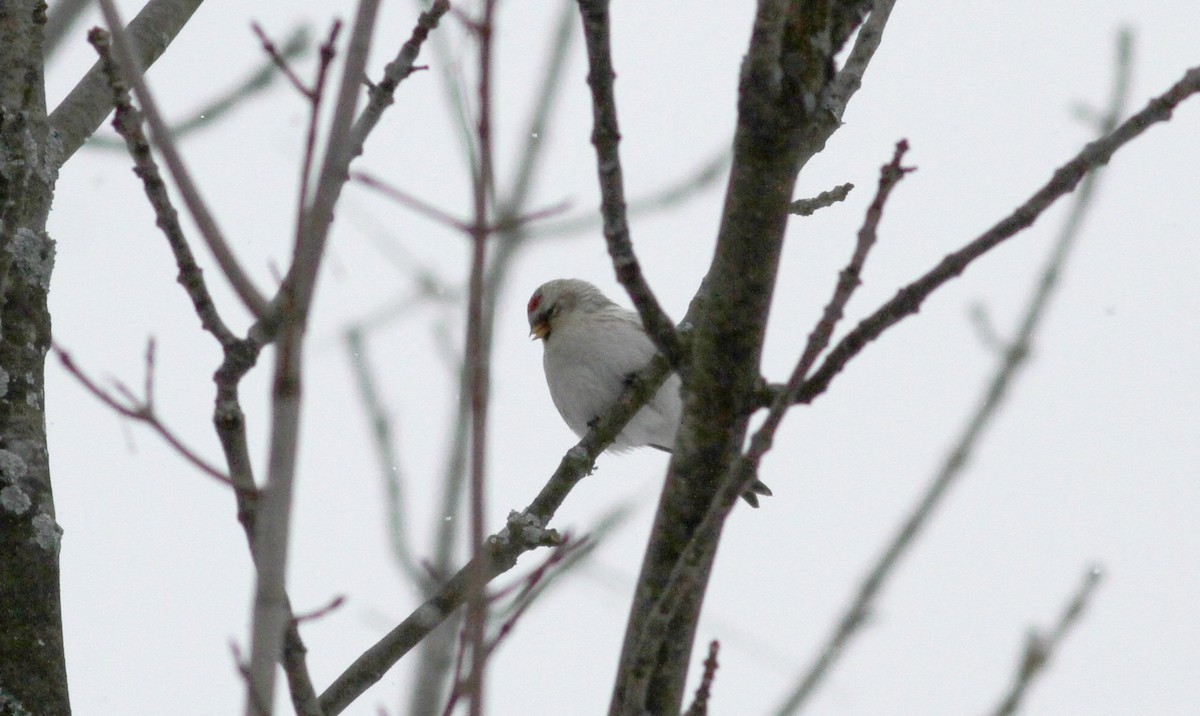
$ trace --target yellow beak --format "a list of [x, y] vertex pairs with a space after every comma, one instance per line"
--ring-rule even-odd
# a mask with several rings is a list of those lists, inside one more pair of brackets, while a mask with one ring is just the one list
[[531, 339], [544, 339], [550, 333], [550, 328], [547, 321], [540, 321], [532, 326], [530, 333]]

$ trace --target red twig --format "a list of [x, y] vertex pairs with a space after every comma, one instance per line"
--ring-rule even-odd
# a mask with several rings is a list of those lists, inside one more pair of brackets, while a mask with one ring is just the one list
[[[148, 399], [138, 399], [124, 386], [118, 384], [117, 388], [129, 403], [124, 403], [102, 388], [79, 368], [69, 353], [55, 342], [51, 348], [59, 358], [65, 369], [90, 393], [108, 407], [124, 417], [147, 425], [188, 462], [206, 474], [227, 485], [234, 486], [232, 479], [218, 468], [210, 463], [189, 447], [159, 419]], [[147, 351], [147, 386], [152, 382], [153, 360], [153, 352], [152, 348]]]

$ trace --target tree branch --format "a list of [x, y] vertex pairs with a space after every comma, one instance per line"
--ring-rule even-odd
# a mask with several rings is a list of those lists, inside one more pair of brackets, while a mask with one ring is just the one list
[[89, 34], [89, 41], [100, 55], [100, 61], [110, 85], [115, 109], [113, 126], [123, 139], [135, 166], [134, 172], [141, 178], [146, 195], [156, 215], [156, 224], [162, 231], [174, 256], [179, 272], [177, 280], [185, 289], [204, 328], [225, 348], [237, 340], [221, 318], [209, 293], [201, 270], [195, 260], [178, 219], [178, 214], [171, 202], [169, 194], [150, 150], [150, 145], [141, 127], [142, 116], [132, 105], [128, 87], [123, 81], [110, 53], [110, 35], [96, 27]]
[[[160, 436], [163, 440], [169, 446], [187, 462], [202, 472], [224, 484], [234, 486], [232, 479], [189, 447], [169, 428], [160, 419], [155, 410], [149, 393], [142, 399], [138, 399], [122, 386], [118, 387], [125, 395], [127, 403], [123, 402], [102, 388], [79, 368], [69, 353], [59, 345], [53, 344], [52, 349], [66, 370], [90, 393], [102, 403], [118, 414], [133, 421], [144, 423]], [[146, 381], [148, 386], [152, 383], [153, 359], [148, 359]]]
[[1200, 66], [1187, 71], [1182, 79], [1161, 95], [1151, 100], [1145, 108], [1128, 119], [1106, 136], [1088, 144], [1071, 160], [1057, 170], [1046, 184], [1010, 215], [961, 249], [947, 256], [933, 269], [898, 292], [896, 296], [878, 309], [842, 339], [826, 357], [822, 364], [797, 394], [797, 402], [808, 403], [825, 391], [833, 379], [855, 355], [889, 328], [916, 311], [934, 290], [962, 273], [973, 261], [1004, 241], [1030, 226], [1056, 201], [1073, 190], [1088, 173], [1107, 163], [1115, 152], [1156, 123], [1168, 120], [1176, 106], [1200, 91]]
[[1101, 568], [1094, 566], [1088, 568], [1079, 587], [1066, 606], [1058, 621], [1048, 634], [1040, 634], [1035, 630], [1030, 630], [1013, 683], [1001, 702], [992, 713], [996, 716], [1010, 716], [1017, 713], [1025, 694], [1037, 677], [1041, 675], [1072, 628], [1082, 616], [1103, 576]]
[[676, 713], [680, 710], [696, 625], [720, 535], [744, 475], [739, 458], [760, 380], [757, 373], [768, 312], [797, 172], [822, 146], [839, 124], [818, 102], [831, 76], [833, 56], [859, 23], [861, 2], [834, 3], [823, 0], [761, 0], [739, 80], [738, 123], [734, 139], [734, 156], [713, 262], [685, 320], [691, 323], [690, 364], [684, 382], [684, 415], [638, 583], [609, 712], [610, 716]]
[[341, 712], [436, 627], [464, 603], [471, 574], [478, 569], [489, 581], [513, 567], [521, 554], [537, 547], [553, 544], [557, 539], [552, 530], [545, 530], [556, 511], [579, 480], [591, 473], [597, 456], [607, 448], [637, 411], [655, 394], [670, 372], [664, 357], [658, 355], [623, 393], [618, 401], [574, 447], [567, 451], [551, 478], [523, 512], [510, 514], [508, 526], [483, 542], [478, 558], [463, 567], [407, 618], [365, 652], [322, 693], [320, 700], [326, 716], [334, 716]]
[[[1000, 364], [985, 390], [980, 404], [935, 477], [888, 544], [872, 568], [859, 584], [856, 595], [823, 643], [793, 690], [775, 712], [776, 716], [787, 716], [799, 711], [866, 621], [880, 592], [948, 492], [949, 487], [960, 478], [972, 452], [1001, 405], [1032, 348], [1032, 342], [1047, 308], [1055, 286], [1091, 204], [1101, 172], [1096, 170], [1084, 179], [1058, 239], [1026, 308], [1015, 337], [1002, 353]], [[1129, 64], [1128, 37], [1123, 34], [1118, 42], [1118, 58], [1112, 97], [1103, 132], [1110, 131], [1123, 113], [1128, 91]]]
[[247, 308], [256, 316], [262, 315], [265, 307], [265, 300], [255, 287], [229, 247], [185, 166], [172, 139], [171, 134], [144, 80], [143, 69], [134, 53], [133, 40], [127, 35], [116, 9], [113, 0], [98, 0], [112, 36], [113, 57], [127, 84], [135, 90], [151, 130], [151, 136], [163, 157], [196, 224], [227, 279]]
[[608, 0], [579, 0], [589, 65], [588, 82], [592, 94], [594, 123], [592, 142], [596, 149], [598, 174], [602, 199], [603, 231], [618, 281], [624, 286], [640, 316], [647, 333], [675, 370], [682, 372], [684, 354], [675, 326], [656, 299], [645, 279], [633, 250], [626, 213], [622, 173], [618, 148], [620, 138], [613, 86], [615, 75], [612, 65], [609, 34]]
[[826, 89], [823, 104], [840, 122], [851, 98], [861, 87], [862, 78], [871, 60], [882, 41], [884, 29], [896, 0], [874, 0], [870, 12], [859, 31], [852, 49], [844, 65], [837, 73]]
[[[269, 88], [279, 74], [273, 60], [268, 59], [263, 65], [232, 87], [192, 112], [189, 116], [172, 124], [170, 128], [174, 138], [180, 140], [200, 128], [212, 124], [245, 101]], [[301, 25], [276, 50], [280, 59], [300, 57], [308, 51], [310, 40], [308, 28]], [[124, 149], [124, 142], [107, 137], [94, 135], [86, 139], [85, 146], [90, 149]]]
[[300, 210], [292, 262], [286, 278], [270, 308], [271, 320], [278, 324], [273, 382], [268, 473], [256, 510], [255, 539], [257, 575], [251, 630], [251, 654], [245, 712], [246, 716], [256, 716], [264, 709], [269, 714], [274, 699], [275, 664], [283, 652], [285, 631], [290, 619], [285, 584], [292, 497], [295, 482], [301, 408], [303, 344], [306, 325], [335, 204], [346, 181], [351, 154], [351, 127], [379, 4], [377, 0], [360, 0], [352, 29], [341, 82], [327, 136], [326, 152], [313, 200]]
[[824, 191], [812, 198], [795, 200], [789, 206], [789, 213], [801, 216], [810, 216], [820, 209], [829, 207], [836, 203], [843, 201], [847, 198], [849, 193], [855, 186], [851, 183], [845, 183], [830, 190]]
[[438, 25], [442, 17], [450, 8], [449, 0], [435, 0], [429, 10], [420, 15], [409, 40], [404, 43], [395, 59], [385, 67], [383, 79], [370, 87], [368, 103], [353, 125], [353, 138], [350, 150], [350, 159], [362, 153], [366, 139], [381, 118], [384, 110], [394, 102], [394, 94], [399, 84], [416, 70], [415, 62], [427, 37]]
[[827, 345], [852, 295], [861, 283], [860, 277], [868, 255], [876, 241], [878, 228], [886, 201], [895, 187], [912, 168], [901, 166], [902, 158], [908, 150], [907, 141], [901, 140], [896, 146], [891, 162], [882, 167], [876, 195], [868, 209], [862, 226], [858, 233], [855, 250], [847, 266], [840, 272], [833, 294], [821, 318], [810, 333], [806, 346], [785, 387], [772, 403], [765, 420], [753, 436], [740, 473], [743, 479], [748, 479], [757, 474], [761, 459], [772, 446], [774, 435], [817, 358]]
[[[58, 160], [59, 165], [64, 164], [95, 131], [112, 109], [110, 93], [101, 63], [97, 62], [50, 114], [51, 129], [61, 138], [62, 150]], [[129, 38], [131, 56], [136, 58], [132, 66], [144, 69], [150, 67], [162, 54], [188, 21], [203, 0], [150, 0], [123, 31]]]

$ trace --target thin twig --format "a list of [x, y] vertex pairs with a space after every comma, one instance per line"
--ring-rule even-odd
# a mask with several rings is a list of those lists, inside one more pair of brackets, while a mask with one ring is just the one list
[[111, 58], [108, 32], [95, 28], [89, 34], [89, 40], [99, 53], [112, 89], [115, 108], [113, 126], [124, 140], [135, 165], [135, 173], [142, 179], [143, 187], [157, 218], [157, 224], [165, 236], [174, 256], [179, 272], [177, 280], [185, 289], [204, 328], [223, 346], [232, 345], [237, 340], [221, 318], [204, 281], [202, 270], [198, 266], [185, 237], [176, 212], [141, 127], [141, 114], [132, 106], [128, 90]]
[[858, 233], [854, 252], [846, 267], [840, 273], [831, 298], [818, 322], [809, 335], [806, 346], [786, 385], [773, 402], [765, 420], [752, 437], [749, 449], [742, 458], [743, 467], [737, 475], [744, 480], [749, 480], [756, 476], [761, 459], [771, 447], [775, 433], [817, 358], [826, 347], [851, 297], [861, 283], [860, 276], [870, 251], [876, 242], [878, 229], [886, 202], [895, 186], [914, 168], [902, 166], [901, 162], [908, 149], [908, 141], [902, 140], [897, 143], [891, 161], [882, 167], [875, 197], [866, 212], [862, 226]]
[[259, 40], [268, 56], [270, 63], [280, 71], [291, 84], [296, 91], [310, 100], [314, 99], [315, 92], [303, 83], [291, 67], [288, 59], [270, 39], [262, 27], [258, 22], [251, 22], [252, 30]]
[[[243, 102], [269, 88], [279, 74], [272, 59], [268, 59], [265, 63], [234, 86], [196, 110], [188, 117], [171, 124], [172, 135], [177, 140], [181, 140], [202, 127], [211, 125]], [[276, 49], [279, 57], [285, 61], [303, 56], [309, 48], [309, 29], [303, 26], [298, 28]], [[87, 140], [86, 147], [90, 149], [115, 149], [124, 147], [123, 143], [108, 137], [94, 135]]]
[[353, 126], [353, 140], [350, 149], [351, 158], [361, 154], [367, 137], [377, 124], [384, 110], [394, 102], [394, 94], [399, 84], [416, 70], [415, 62], [426, 39], [450, 7], [448, 0], [435, 0], [430, 9], [420, 15], [409, 40], [404, 43], [395, 59], [384, 68], [384, 76], [380, 81], [370, 86], [368, 102]]
[[895, 0], [875, 0], [869, 15], [860, 28], [853, 47], [845, 62], [825, 91], [824, 106], [840, 121], [850, 100], [861, 86], [862, 78], [871, 60], [882, 41], [883, 33]]
[[684, 716], [707, 716], [708, 710], [708, 702], [711, 696], [711, 691], [718, 665], [717, 658], [719, 650], [719, 643], [716, 639], [710, 642], [708, 656], [704, 663], [704, 669], [702, 678], [696, 692], [692, 706], [685, 712]]
[[[143, 400], [139, 401], [122, 386], [122, 391], [129, 402], [122, 402], [100, 386], [78, 367], [69, 353], [55, 342], [51, 348], [68, 372], [90, 393], [113, 411], [128, 419], [146, 424], [186, 461], [204, 473], [229, 486], [234, 486], [233, 480], [217, 467], [203, 458], [194, 450], [189, 447], [171, 430], [163, 423], [149, 404]], [[146, 379], [147, 383], [152, 381], [151, 371], [153, 366], [151, 362]]]
[[333, 598], [328, 604], [310, 612], [296, 615], [292, 617], [292, 622], [297, 624], [321, 619], [340, 608], [345, 603], [346, 599], [345, 595], [340, 595]]
[[1096, 565], [1088, 568], [1080, 585], [1064, 609], [1054, 627], [1047, 634], [1032, 630], [1028, 635], [1012, 685], [999, 704], [991, 713], [995, 716], [1010, 716], [1017, 713], [1024, 696], [1038, 676], [1042, 674], [1071, 629], [1082, 616], [1103, 576], [1103, 570]]
[[825, 391], [833, 379], [855, 355], [889, 328], [918, 310], [925, 299], [939, 287], [962, 273], [972, 262], [1004, 241], [1030, 226], [1056, 201], [1076, 188], [1086, 175], [1107, 163], [1115, 152], [1155, 124], [1169, 119], [1176, 106], [1200, 91], [1200, 66], [1188, 70], [1178, 82], [1106, 136], [1087, 145], [1072, 159], [1056, 171], [1048, 182], [1010, 215], [961, 249], [948, 255], [928, 273], [902, 289], [890, 300], [865, 319], [836, 345], [797, 395], [797, 402], [808, 403]]
[[[472, 224], [462, 220], [428, 202], [383, 181], [366, 172], [356, 171], [350, 174], [351, 179], [377, 191], [405, 207], [441, 225], [461, 233], [471, 235], [474, 229]], [[507, 217], [503, 216], [483, 228], [486, 235], [514, 232], [524, 226], [562, 213], [570, 207], [565, 201], [555, 205], [536, 210], [524, 215]]]
[[519, 582], [519, 593], [513, 598], [512, 603], [505, 611], [505, 617], [490, 640], [486, 643], [486, 658], [491, 658], [502, 643], [512, 633], [520, 619], [537, 600], [538, 596], [544, 593], [539, 587], [552, 575], [558, 573], [567, 568], [569, 558], [580, 550], [590, 550], [590, 539], [586, 537], [576, 540], [569, 534], [563, 534], [561, 543], [555, 546], [543, 562]]
[[298, 224], [293, 259], [283, 286], [273, 303], [273, 316], [282, 317], [286, 312], [306, 317], [315, 288], [316, 279], [334, 215], [334, 208], [348, 177], [348, 167], [355, 155], [356, 139], [353, 128], [358, 97], [365, 75], [365, 68], [380, 0], [360, 0], [346, 54], [340, 85], [334, 101], [333, 116], [328, 130], [324, 156], [311, 200], [304, 206], [302, 218]]
[[445, 706], [441, 712], [442, 716], [451, 716], [464, 692], [460, 686], [463, 682], [462, 676], [463, 668], [468, 650], [467, 645], [467, 633], [464, 629], [458, 636], [458, 647], [454, 662], [452, 674], [452, 682], [454, 686], [449, 693]]
[[[490, 659], [506, 638], [512, 633], [520, 619], [533, 604], [540, 593], [538, 587], [548, 576], [565, 568], [565, 560], [579, 549], [588, 546], [588, 539], [574, 540], [568, 535], [563, 535], [561, 541], [539, 566], [516, 583], [489, 596], [488, 603], [495, 603], [507, 597], [513, 592], [518, 592], [512, 599], [504, 617], [491, 638], [486, 640], [484, 656], [474, 658]], [[465, 628], [459, 641], [459, 652], [455, 662], [453, 685], [442, 714], [449, 716], [462, 696], [469, 695], [472, 685], [469, 679], [462, 678], [462, 667], [469, 644]]]
[[317, 76], [312, 89], [305, 92], [309, 100], [310, 110], [300, 177], [300, 195], [297, 204], [297, 222], [298, 232], [304, 224], [310, 193], [312, 189], [312, 173], [314, 164], [321, 110], [329, 69], [335, 56], [335, 45], [341, 29], [341, 21], [334, 21], [327, 40], [321, 47]]
[[473, 168], [473, 195], [474, 215], [471, 227], [472, 255], [468, 291], [466, 354], [471, 410], [469, 492], [469, 527], [473, 547], [472, 560], [481, 566], [470, 573], [464, 627], [465, 645], [470, 651], [470, 660], [463, 691], [469, 696], [468, 713], [472, 716], [482, 716], [486, 666], [488, 658], [486, 635], [489, 606], [486, 593], [488, 578], [479, 559], [486, 532], [486, 461], [490, 367], [485, 351], [484, 314], [492, 308], [484, 305], [485, 283], [490, 218], [489, 209], [494, 198], [494, 178], [492, 132], [492, 98], [493, 36], [496, 0], [484, 0], [482, 16], [477, 26], [478, 62], [478, 114], [476, 130], [478, 145], [478, 165]]
[[620, 138], [614, 92], [615, 73], [612, 64], [609, 30], [608, 4], [606, 0], [579, 0], [589, 65], [588, 82], [592, 95], [594, 125], [592, 135], [592, 142], [596, 150], [598, 176], [602, 200], [603, 231], [618, 280], [626, 290], [641, 318], [644, 327], [658, 350], [665, 355], [673, 368], [680, 371], [684, 358], [683, 349], [674, 324], [658, 302], [646, 281], [633, 249], [626, 212], [622, 172], [618, 148]]
[[795, 200], [789, 207], [789, 213], [801, 216], [809, 216], [821, 209], [845, 200], [850, 192], [855, 186], [851, 183], [845, 183], [830, 190], [824, 191], [812, 198]]
[[397, 203], [437, 223], [461, 233], [470, 234], [471, 225], [434, 205], [384, 181], [365, 171], [351, 172], [351, 179], [381, 193]]
[[360, 399], [369, 421], [387, 497], [388, 534], [393, 556], [397, 563], [412, 582], [420, 587], [422, 592], [427, 591], [429, 579], [427, 571], [421, 568], [411, 550], [406, 529], [407, 519], [402, 473], [394, 447], [394, 438], [389, 415], [379, 398], [380, 392], [375, 382], [375, 375], [368, 360], [366, 343], [360, 328], [350, 328], [345, 335], [347, 353], [359, 390]]
[[[725, 175], [729, 168], [730, 156], [727, 148], [723, 147], [716, 151], [703, 163], [661, 188], [650, 192], [644, 196], [632, 199], [628, 205], [626, 213], [628, 218], [664, 211], [674, 207], [694, 197], [701, 191], [713, 185]], [[530, 238], [557, 238], [591, 232], [602, 226], [603, 218], [590, 211], [586, 215], [567, 218], [531, 228]]]
[[[929, 486], [858, 587], [855, 598], [843, 613], [790, 694], [775, 712], [776, 716], [787, 716], [798, 712], [866, 621], [882, 588], [946, 494], [950, 486], [959, 478], [982, 434], [996, 413], [1031, 350], [1033, 338], [1045, 312], [1059, 273], [1079, 232], [1082, 220], [1090, 207], [1101, 172], [1095, 171], [1084, 179], [1056, 245], [1043, 270], [1041, 280], [1030, 299], [1015, 337], [1001, 356], [1001, 362], [985, 390], [980, 404]], [[1108, 114], [1112, 127], [1122, 114], [1127, 97], [1129, 71], [1127, 38], [1118, 41], [1117, 72]]]
[[133, 45], [125, 30], [113, 0], [98, 0], [112, 36], [113, 57], [126, 83], [134, 89], [151, 130], [150, 134], [168, 167], [179, 191], [205, 241], [225, 276], [245, 306], [255, 316], [263, 315], [267, 302], [254, 285], [231, 250], [208, 207], [201, 197], [175, 145], [172, 135], [145, 82], [142, 67], [135, 57]]

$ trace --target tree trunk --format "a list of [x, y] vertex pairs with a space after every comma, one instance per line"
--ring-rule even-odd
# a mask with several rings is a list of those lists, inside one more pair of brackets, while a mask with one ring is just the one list
[[44, 360], [51, 339], [47, 295], [55, 248], [45, 229], [59, 162], [47, 123], [42, 68], [45, 3], [37, 0], [7, 0], [0, 4], [0, 714], [70, 714], [62, 631], [58, 561], [61, 530], [55, 521], [46, 442], [44, 387]]
[[[742, 66], [733, 162], [714, 259], [685, 320], [694, 326], [684, 378], [684, 416], [641, 572], [623, 648], [610, 716], [679, 714], [699, 614], [725, 519], [703, 525], [723, 482], [733, 479], [754, 404], [753, 395], [760, 378], [759, 362], [793, 188], [801, 166], [822, 148], [839, 123], [817, 104], [832, 77], [832, 58], [864, 16], [868, 1], [777, 0], [760, 2], [749, 49]], [[685, 573], [677, 602], [668, 605], [669, 592]]]

